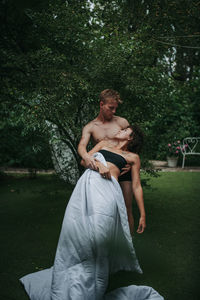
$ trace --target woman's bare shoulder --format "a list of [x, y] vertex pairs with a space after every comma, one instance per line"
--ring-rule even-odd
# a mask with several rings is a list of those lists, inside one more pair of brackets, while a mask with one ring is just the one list
[[140, 163], [140, 158], [138, 154], [130, 152], [128, 152], [127, 157], [130, 161], [131, 162], [134, 164], [136, 164]]

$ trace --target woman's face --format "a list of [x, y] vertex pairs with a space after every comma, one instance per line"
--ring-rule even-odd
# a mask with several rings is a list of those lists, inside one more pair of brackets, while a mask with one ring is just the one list
[[131, 137], [130, 136], [131, 132], [132, 134], [132, 129], [130, 128], [124, 128], [126, 129], [121, 129], [115, 136], [115, 138], [122, 140], [129, 140], [133, 138]]

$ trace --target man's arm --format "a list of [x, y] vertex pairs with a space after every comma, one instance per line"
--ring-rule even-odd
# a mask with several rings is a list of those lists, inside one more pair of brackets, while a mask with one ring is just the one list
[[88, 154], [87, 150], [87, 146], [91, 137], [91, 124], [89, 123], [83, 128], [82, 132], [82, 136], [79, 143], [78, 148], [78, 152], [80, 156], [81, 156], [85, 163], [86, 168], [90, 168], [96, 170], [97, 170], [97, 167], [94, 158], [89, 154]]
[[[109, 168], [107, 167], [96, 159], [95, 160], [97, 170], [95, 171], [98, 171], [103, 178], [107, 179], [111, 179], [111, 174]], [[89, 155], [93, 155], [94, 153], [99, 151], [104, 145], [105, 147], [106, 142], [103, 140], [101, 141], [92, 148], [88, 153]], [[81, 161], [81, 165], [85, 167], [86, 169], [87, 167], [85, 162], [86, 161], [82, 159]]]

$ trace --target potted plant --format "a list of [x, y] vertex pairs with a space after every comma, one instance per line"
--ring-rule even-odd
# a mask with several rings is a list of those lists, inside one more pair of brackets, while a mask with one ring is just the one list
[[179, 154], [181, 153], [181, 147], [180, 143], [181, 144], [180, 140], [178, 140], [171, 143], [168, 143], [168, 148], [167, 157], [168, 167], [175, 167], [177, 166]]

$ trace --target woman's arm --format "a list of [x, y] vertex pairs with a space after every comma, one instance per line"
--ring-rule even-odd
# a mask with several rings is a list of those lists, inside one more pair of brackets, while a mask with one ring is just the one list
[[138, 227], [137, 231], [138, 233], [142, 233], [144, 230], [146, 226], [146, 216], [145, 212], [143, 196], [143, 192], [140, 179], [140, 159], [138, 155], [134, 154], [133, 155], [133, 164], [131, 169], [132, 175], [132, 186], [133, 192], [138, 208], [140, 212], [140, 218]]

